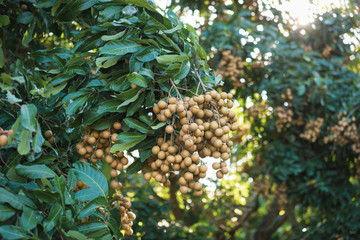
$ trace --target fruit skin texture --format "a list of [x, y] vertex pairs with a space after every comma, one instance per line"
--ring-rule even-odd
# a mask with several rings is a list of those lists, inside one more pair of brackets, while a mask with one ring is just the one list
[[3, 147], [7, 145], [8, 143], [8, 137], [5, 135], [0, 135], [0, 147]]

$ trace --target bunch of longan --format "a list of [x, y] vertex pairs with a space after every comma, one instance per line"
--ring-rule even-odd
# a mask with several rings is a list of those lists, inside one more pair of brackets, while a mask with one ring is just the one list
[[[281, 94], [281, 99], [285, 101], [288, 101], [289, 102], [293, 100], [293, 98], [292, 93], [290, 88], [287, 88], [285, 92], [286, 93]], [[290, 102], [289, 105], [291, 104]]]
[[47, 130], [44, 135], [47, 140], [50, 144], [54, 144], [55, 142], [55, 137], [54, 137], [52, 132], [51, 130]]
[[323, 118], [318, 117], [316, 120], [311, 120], [306, 124], [305, 128], [305, 132], [300, 134], [300, 137], [305, 139], [311, 142], [315, 142], [318, 137], [320, 133], [320, 129], [323, 123]]
[[8, 145], [8, 136], [12, 134], [13, 132], [13, 130], [12, 129], [8, 130], [6, 130], [4, 131], [1, 127], [0, 129], [0, 147], [4, 147], [4, 146]]
[[292, 120], [293, 115], [293, 111], [290, 109], [284, 107], [280, 107], [280, 106], [276, 108], [275, 111], [277, 115], [275, 122], [275, 125], [277, 132], [281, 132], [284, 127], [288, 127], [290, 123]]
[[236, 57], [231, 54], [231, 50], [220, 50], [221, 52], [222, 57], [219, 65], [216, 71], [216, 73], [221, 75], [225, 78], [229, 77], [235, 87], [241, 87], [244, 83], [240, 82], [240, 78], [244, 73], [244, 69], [243, 71], [244, 66], [244, 62], [241, 57]]
[[[110, 177], [118, 177], [118, 171], [121, 171], [128, 163], [128, 158], [125, 157], [123, 152], [117, 152], [113, 155], [110, 151], [112, 144], [118, 141], [116, 131], [121, 129], [121, 122], [114, 122], [111, 128], [101, 131], [93, 130], [89, 125], [86, 129], [82, 142], [78, 143], [76, 147], [79, 154], [84, 157], [79, 160], [86, 162], [90, 161], [96, 163], [100, 160], [105, 158], [105, 162], [109, 164], [112, 169], [110, 171]], [[115, 189], [119, 189], [122, 185], [117, 181], [112, 179], [111, 183], [111, 187]]]
[[133, 226], [133, 222], [136, 218], [136, 216], [131, 210], [131, 204], [130, 200], [126, 197], [120, 197], [118, 202], [117, 202], [121, 215], [121, 225], [120, 230], [124, 230], [126, 235], [131, 235], [133, 234], [133, 230], [131, 227]]
[[81, 190], [87, 189], [89, 187], [82, 181], [78, 180], [75, 187], [71, 190], [74, 192], [77, 192]]
[[216, 174], [219, 179], [229, 171], [224, 160], [230, 159], [230, 147], [234, 146], [228, 135], [230, 131], [234, 131], [238, 129], [236, 113], [228, 108], [233, 108], [232, 95], [224, 92], [220, 94], [214, 90], [201, 95], [179, 99], [171, 97], [165, 101], [161, 100], [153, 108], [154, 113], [157, 114], [157, 119], [162, 122], [169, 120], [170, 124], [166, 126], [164, 136], [157, 139], [157, 144], [152, 149], [152, 153], [156, 156], [148, 159], [147, 165], [144, 170], [144, 179], [148, 181], [153, 177], [157, 181], [164, 184], [165, 187], [171, 185], [168, 179], [175, 175], [174, 171], [180, 171], [178, 177], [180, 186], [180, 191], [184, 194], [188, 192], [189, 188], [195, 190], [195, 195], [200, 196], [202, 193], [202, 185], [198, 182], [200, 178], [204, 178], [208, 168], [200, 159], [210, 156], [216, 158], [221, 158], [219, 162], [213, 165], [214, 169], [218, 170]]

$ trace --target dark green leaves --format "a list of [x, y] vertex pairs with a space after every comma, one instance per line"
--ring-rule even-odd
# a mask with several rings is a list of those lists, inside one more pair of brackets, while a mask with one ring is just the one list
[[148, 126], [147, 126], [143, 123], [135, 119], [131, 118], [125, 118], [124, 121], [129, 127], [137, 130], [143, 133], [147, 133], [149, 130]]
[[29, 208], [24, 208], [23, 212], [20, 218], [20, 226], [27, 231], [29, 231], [35, 228], [36, 226], [42, 218], [39, 213]]
[[26, 104], [28, 105], [22, 105], [21, 108], [21, 122], [22, 126], [28, 130], [33, 131], [35, 131], [36, 124], [36, 120], [35, 118], [37, 111], [37, 109], [35, 105], [31, 104]]
[[144, 76], [143, 78], [143, 76], [139, 74], [134, 72], [135, 73], [128, 74], [127, 76], [127, 80], [132, 83], [138, 86], [143, 87], [147, 87], [147, 82], [145, 78]]
[[0, 187], [0, 203], [6, 203], [10, 204], [13, 208], [20, 210], [22, 210], [24, 206], [24, 205], [18, 197], [12, 193], [8, 191], [3, 188]]
[[159, 50], [157, 48], [150, 46], [149, 47], [145, 47], [144, 50], [137, 54], [135, 58], [139, 60], [140, 61], [144, 62], [148, 62], [154, 60], [159, 54]]
[[8, 205], [0, 204], [0, 222], [4, 221], [13, 216], [13, 214], [14, 216], [16, 212], [13, 208], [6, 206]]
[[16, 172], [20, 175], [26, 177], [30, 179], [41, 179], [41, 177], [48, 178], [54, 178], [55, 176], [55, 174], [51, 169], [44, 165], [35, 165], [27, 166], [19, 164], [19, 165], [16, 166]]
[[119, 55], [124, 55], [128, 53], [133, 53], [139, 50], [141, 46], [141, 45], [135, 42], [127, 40], [113, 40], [104, 45], [104, 47], [100, 49], [100, 54], [104, 54]]
[[188, 59], [188, 56], [185, 54], [181, 54], [183, 55], [164, 55], [157, 57], [156, 58], [156, 59], [160, 64], [167, 65], [171, 63], [178, 62], [182, 62]]
[[21, 239], [26, 239], [29, 237], [26, 232], [23, 228], [12, 225], [2, 225], [4, 226], [0, 226], [0, 234], [3, 238], [4, 239], [10, 240]]
[[139, 133], [133, 132], [124, 132], [119, 134], [118, 133], [117, 139], [123, 142], [130, 142], [141, 141], [145, 139], [146, 137], [147, 136]]
[[[82, 162], [77, 162], [73, 165], [76, 167], [70, 171], [74, 172], [78, 179], [79, 180], [84, 181], [86, 185], [87, 184], [89, 188], [78, 192], [79, 194], [84, 191], [86, 191], [87, 192], [89, 196], [87, 200], [91, 200], [99, 196], [102, 196], [106, 198], [108, 193], [108, 184], [106, 179], [104, 175], [97, 169], [92, 166], [88, 163]], [[81, 197], [85, 197], [80, 195], [79, 195]]]
[[31, 23], [29, 22], [33, 21], [34, 17], [32, 13], [30, 12], [24, 12], [20, 14], [19, 14], [17, 18], [17, 22], [19, 23], [26, 24]]
[[79, 219], [83, 219], [88, 216], [89, 216], [95, 212], [97, 207], [109, 207], [107, 201], [105, 197], [100, 196], [87, 203], [85, 206], [80, 212], [79, 215]]
[[45, 219], [43, 224], [45, 232], [46, 231], [50, 231], [55, 227], [57, 226], [61, 215], [63, 214], [63, 210], [62, 206], [58, 203], [56, 203], [51, 209], [47, 218]]

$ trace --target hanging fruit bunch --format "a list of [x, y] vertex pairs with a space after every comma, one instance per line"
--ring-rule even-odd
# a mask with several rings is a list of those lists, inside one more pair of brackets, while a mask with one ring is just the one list
[[6, 147], [4, 146], [8, 145], [9, 139], [9, 134], [10, 136], [13, 132], [13, 130], [12, 129], [8, 130], [3, 130], [1, 127], [0, 129], [0, 147]]
[[[90, 161], [94, 163], [104, 159], [106, 163], [108, 163], [111, 168], [110, 173], [111, 178], [116, 178], [121, 170], [128, 164], [128, 159], [123, 152], [119, 152], [113, 153], [110, 152], [111, 146], [118, 141], [116, 137], [119, 135], [115, 132], [121, 129], [121, 122], [115, 121], [110, 128], [100, 131], [94, 130], [89, 126], [86, 128], [84, 136], [81, 142], [76, 145], [77, 151], [82, 157], [80, 160], [86, 162]], [[122, 185], [115, 179], [110, 182], [110, 186], [114, 189], [119, 189]]]
[[158, 137], [157, 144], [152, 149], [153, 156], [149, 158], [147, 164], [143, 170], [145, 180], [149, 181], [153, 177], [156, 181], [161, 183], [165, 186], [170, 186], [170, 180], [177, 175], [180, 186], [181, 193], [186, 194], [191, 189], [195, 190], [195, 195], [198, 196], [202, 195], [202, 185], [199, 181], [200, 178], [204, 178], [208, 169], [205, 157], [212, 157], [220, 160], [211, 166], [217, 171], [216, 175], [219, 179], [229, 172], [225, 161], [229, 159], [233, 143], [229, 138], [229, 133], [238, 129], [236, 112], [228, 109], [233, 108], [232, 94], [223, 92], [220, 95], [217, 91], [212, 91], [190, 97], [181, 98], [179, 93], [177, 98], [171, 97], [159, 101], [153, 108], [157, 118], [160, 122], [170, 122], [165, 128], [164, 135]]

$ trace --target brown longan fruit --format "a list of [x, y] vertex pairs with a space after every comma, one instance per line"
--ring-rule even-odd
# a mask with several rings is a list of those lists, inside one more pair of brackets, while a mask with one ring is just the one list
[[154, 105], [153, 110], [155, 114], [156, 112], [156, 114], [160, 113], [160, 109], [158, 105]]
[[188, 138], [185, 142], [185, 147], [189, 148], [193, 146], [194, 143], [193, 140], [189, 139]]
[[216, 173], [216, 177], [220, 179], [221, 178], [223, 177], [223, 173], [221, 171], [217, 171]]
[[176, 163], [177, 164], [173, 164], [173, 166], [172, 166], [174, 171], [179, 171], [181, 168], [180, 164]]
[[156, 145], [156, 147], [155, 145], [152, 149], [152, 153], [155, 155], [157, 155], [160, 151], [160, 147]]
[[101, 137], [105, 139], [108, 139], [109, 138], [111, 134], [110, 131], [104, 131], [101, 133]]
[[162, 144], [160, 148], [162, 152], [163, 151], [166, 152], [168, 150], [169, 144], [166, 142]]
[[111, 188], [115, 189], [119, 189], [120, 187], [120, 185], [118, 181], [114, 179], [114, 181], [113, 179], [110, 183]]
[[187, 172], [184, 174], [184, 178], [189, 181], [193, 179], [194, 176], [193, 175], [191, 172]]
[[128, 158], [124, 157], [122, 157], [121, 160], [120, 160], [123, 165], [127, 165], [128, 163]]
[[215, 170], [221, 169], [220, 168], [220, 163], [216, 162], [212, 164], [212, 168]]
[[161, 182], [162, 181], [162, 177], [164, 177], [160, 174], [158, 174], [155, 176], [155, 180], [158, 182]]
[[158, 107], [161, 109], [165, 109], [167, 107], [167, 103], [165, 101], [161, 100], [158, 102]]
[[211, 102], [212, 98], [213, 97], [209, 94], [205, 94], [204, 98], [205, 102]]
[[113, 169], [110, 170], [110, 175], [111, 177], [115, 177], [119, 175], [118, 174], [117, 170]]
[[55, 143], [55, 139], [56, 138], [52, 137], [47, 141], [51, 144], [54, 144]]
[[184, 186], [188, 183], [187, 182], [186, 180], [183, 176], [178, 179], [180, 180], [178, 180], [180, 185]]
[[213, 91], [210, 92], [210, 97], [211, 95], [212, 99], [215, 99], [218, 94], [217, 92], [213, 90]]
[[53, 134], [51, 130], [47, 130], [44, 135], [45, 135], [46, 138], [50, 138], [54, 135]]
[[169, 109], [165, 109], [164, 114], [166, 118], [170, 118], [172, 115], [172, 113]]
[[225, 100], [226, 99], [227, 99], [228, 94], [224, 92], [222, 92], [221, 94], [220, 92], [220, 97]]
[[144, 174], [144, 180], [149, 181], [150, 181], [151, 177], [151, 173], [148, 172]]
[[168, 148], [168, 152], [171, 154], [173, 154], [177, 152], [177, 148], [174, 146], [169, 146]]
[[181, 186], [180, 188], [180, 192], [183, 194], [187, 194], [189, 190], [188, 187], [184, 186]]
[[105, 162], [109, 164], [111, 164], [114, 160], [112, 156], [111, 155], [107, 155], [105, 158]]
[[227, 167], [222, 167], [221, 170], [222, 174], [227, 174], [229, 171]]
[[[81, 155], [85, 155], [87, 153], [86, 148], [82, 147], [78, 150], [78, 153]], [[0, 140], [2, 136], [3, 136], [5, 135], [1, 135], [0, 138]]]
[[195, 173], [198, 168], [197, 168], [196, 164], [191, 164], [188, 168], [189, 171], [193, 173]]
[[186, 114], [184, 105], [180, 104], [178, 105], [177, 106], [177, 112], [180, 113], [185, 112], [185, 114]]
[[130, 228], [129, 228], [125, 230], [125, 234], [128, 235], [133, 235], [133, 230]]
[[205, 165], [201, 165], [199, 168], [200, 172], [206, 172], [208, 169], [209, 168]]
[[103, 150], [99, 149], [98, 148], [95, 152], [96, 157], [100, 159], [103, 158], [103, 153], [104, 155]]
[[117, 138], [118, 134], [114, 133], [111, 135], [111, 140], [112, 142], [116, 142], [119, 140]]
[[21, 6], [21, 10], [26, 11], [28, 8], [29, 7], [25, 4], [22, 4]]
[[128, 212], [127, 214], [130, 221], [132, 221], [136, 219], [136, 215], [132, 212]]
[[177, 101], [175, 97], [171, 97], [169, 98], [168, 99], [168, 103], [171, 104], [176, 104]]
[[122, 126], [120, 122], [117, 121], [113, 123], [113, 128], [116, 130], [120, 130]]
[[202, 188], [202, 184], [200, 182], [196, 182], [194, 185], [194, 189], [197, 191], [200, 191]]
[[227, 96], [228, 99], [232, 99], [233, 97], [234, 96], [230, 93], [228, 93]]

